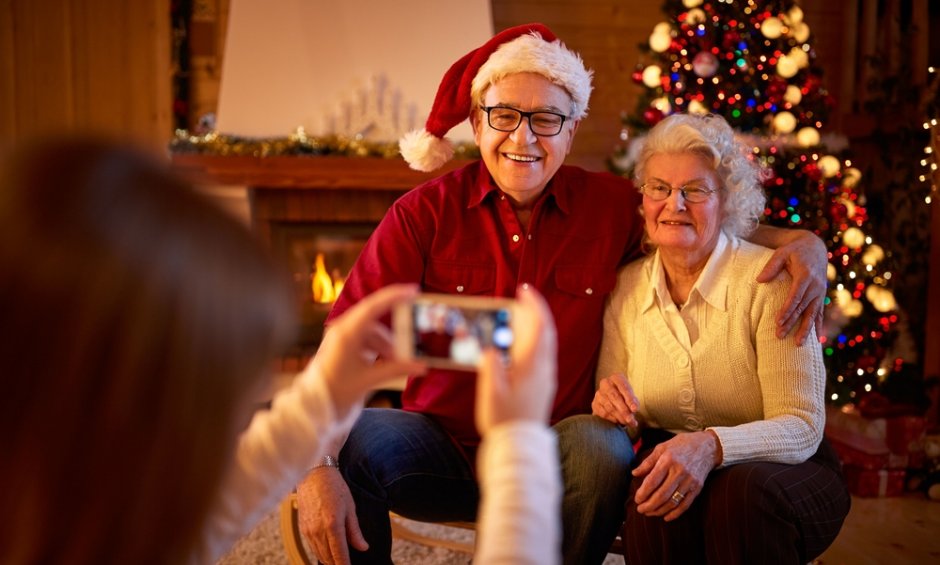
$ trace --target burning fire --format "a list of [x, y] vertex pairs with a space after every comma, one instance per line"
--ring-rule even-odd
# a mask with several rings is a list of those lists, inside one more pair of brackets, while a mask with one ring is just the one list
[[323, 253], [318, 253], [315, 259], [314, 270], [311, 276], [311, 286], [313, 301], [316, 303], [328, 304], [334, 302], [338, 297], [343, 287], [345, 279], [339, 275], [338, 271], [334, 269], [332, 276], [328, 273], [325, 264]]

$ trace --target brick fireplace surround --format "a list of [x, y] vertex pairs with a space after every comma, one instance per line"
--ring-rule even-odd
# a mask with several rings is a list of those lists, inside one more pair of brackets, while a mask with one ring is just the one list
[[[466, 164], [467, 160], [454, 160], [433, 173], [423, 173], [411, 170], [403, 160], [365, 157], [313, 156], [281, 156], [267, 157], [172, 154], [173, 169], [197, 186], [212, 187], [225, 186], [246, 188], [252, 228], [274, 253], [287, 260], [282, 233], [285, 228], [315, 229], [320, 225], [369, 232], [382, 218], [392, 203], [408, 190], [433, 177]], [[329, 307], [321, 307], [311, 314], [309, 305], [302, 305], [301, 341], [291, 353], [284, 357], [279, 368], [283, 372], [293, 372], [302, 368], [319, 341], [322, 320]]]

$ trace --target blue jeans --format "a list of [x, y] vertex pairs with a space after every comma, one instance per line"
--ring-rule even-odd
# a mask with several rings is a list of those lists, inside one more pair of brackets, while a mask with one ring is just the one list
[[[444, 430], [431, 419], [420, 414], [392, 409], [366, 409], [357, 422], [340, 454], [341, 470], [354, 498], [359, 524], [370, 547], [367, 552], [350, 551], [353, 564], [389, 564], [391, 548], [390, 510], [411, 519], [433, 522], [475, 520], [479, 500], [479, 492], [472, 466]], [[565, 490], [562, 505], [564, 564], [601, 564], [623, 520], [623, 504], [629, 485], [633, 452], [629, 438], [621, 428], [598, 418], [584, 415], [566, 419], [556, 425]]]

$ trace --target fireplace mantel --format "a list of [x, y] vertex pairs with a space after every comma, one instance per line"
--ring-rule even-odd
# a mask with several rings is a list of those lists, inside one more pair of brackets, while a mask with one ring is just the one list
[[193, 183], [200, 184], [234, 185], [266, 189], [343, 189], [405, 191], [444, 172], [457, 168], [469, 162], [461, 159], [453, 160], [437, 171], [426, 173], [412, 170], [402, 159], [391, 159], [371, 157], [315, 156], [276, 156], [266, 157], [189, 154], [172, 154], [173, 168]]
[[172, 159], [173, 168], [190, 182], [201, 186], [222, 185], [246, 187], [252, 227], [267, 243], [272, 244], [272, 224], [315, 222], [377, 224], [394, 201], [405, 192], [431, 178], [469, 163], [467, 159], [454, 159], [432, 173], [413, 171], [403, 160], [374, 157], [313, 156], [276, 156], [268, 157], [173, 154]]

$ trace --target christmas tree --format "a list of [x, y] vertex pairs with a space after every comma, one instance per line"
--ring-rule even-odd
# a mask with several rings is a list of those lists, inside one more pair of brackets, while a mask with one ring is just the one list
[[820, 337], [828, 370], [827, 399], [836, 404], [860, 401], [868, 392], [884, 390], [887, 379], [905, 363], [889, 353], [898, 320], [897, 306], [891, 287], [890, 254], [873, 241], [861, 185], [861, 174], [847, 157], [847, 143], [838, 136], [822, 133], [833, 102], [823, 84], [821, 71], [816, 64], [810, 27], [803, 19], [803, 12], [795, 0], [666, 0], [663, 9], [667, 19], [654, 27], [647, 43], [640, 45], [643, 54], [632, 79], [644, 88], [634, 114], [624, 116], [623, 145], [611, 159], [612, 169], [629, 176], [644, 131], [673, 112], [721, 114], [753, 149], [754, 155], [774, 173], [764, 186], [767, 197], [764, 222], [776, 226], [811, 230], [823, 239], [829, 251], [828, 290], [824, 328]]

